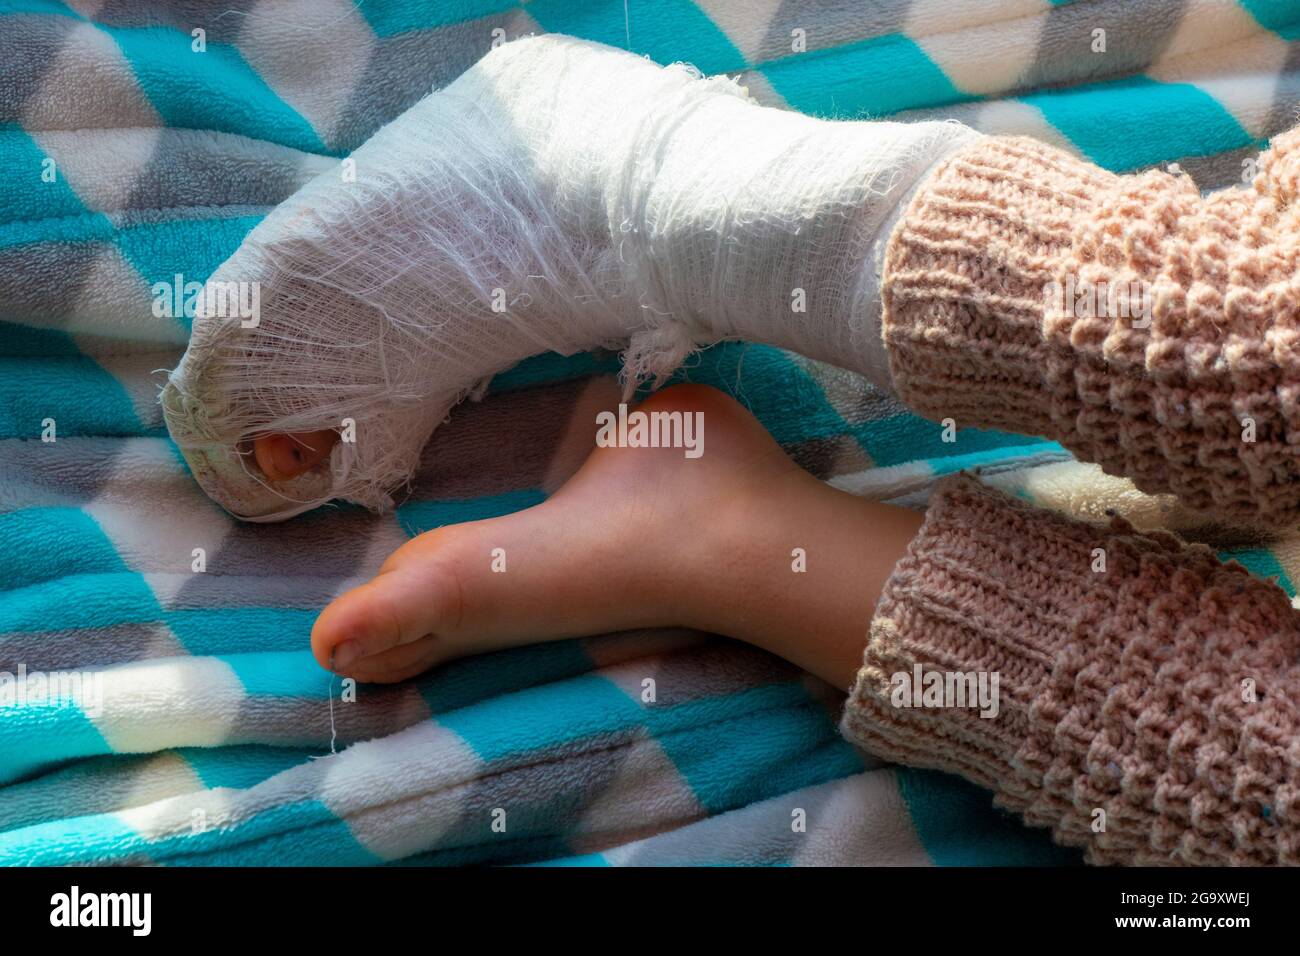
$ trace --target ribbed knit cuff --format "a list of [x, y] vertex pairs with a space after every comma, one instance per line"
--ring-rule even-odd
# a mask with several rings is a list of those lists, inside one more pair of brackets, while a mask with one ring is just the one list
[[1281, 589], [1168, 534], [1138, 534], [1119, 518], [1103, 529], [1030, 507], [963, 476], [943, 481], [933, 494], [924, 524], [883, 590], [860, 671], [841, 721], [846, 736], [875, 754], [904, 764], [955, 772], [997, 794], [997, 804], [1021, 814], [1030, 824], [1051, 827], [1060, 843], [1085, 847], [1090, 861], [1108, 863], [1300, 863], [1300, 714], [1292, 701], [1300, 672], [1295, 661], [1300, 635], [1296, 614]]
[[882, 287], [884, 306], [883, 333], [896, 390], [908, 406], [929, 417], [1044, 434], [1054, 430], [1046, 377], [1049, 355], [1043, 329], [1046, 286], [1065, 277], [1078, 225], [1118, 178], [1057, 149], [1028, 138], [984, 138], [943, 163], [920, 189], [889, 241]]
[[1300, 247], [1300, 203], [1296, 203], [1300, 133], [1282, 135], [1261, 158], [1253, 189], [1233, 188], [1203, 198], [1189, 177], [1157, 170], [1118, 176], [1033, 139], [992, 137], [968, 146], [943, 163], [920, 188], [888, 241], [882, 284], [882, 331], [895, 390], [904, 402], [928, 418], [1047, 436], [1149, 492], [1175, 492], [1193, 507], [1246, 519], [1300, 518], [1300, 302], [1294, 264]]

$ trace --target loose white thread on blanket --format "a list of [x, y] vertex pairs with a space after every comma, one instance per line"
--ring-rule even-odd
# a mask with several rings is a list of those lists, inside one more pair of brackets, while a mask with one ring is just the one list
[[[666, 378], [699, 346], [735, 338], [770, 343], [869, 374], [880, 374], [877, 265], [889, 216], [933, 162], [977, 134], [956, 124], [833, 122], [759, 106], [732, 79], [706, 78], [682, 65], [665, 68], [615, 48], [548, 34], [502, 45], [445, 90], [425, 98], [372, 137], [352, 157], [355, 181], [332, 171], [311, 182], [267, 217], [209, 282], [259, 282], [262, 319], [253, 329], [212, 314], [196, 318], [190, 348], [163, 392], [167, 423], [202, 486], [235, 515], [276, 521], [339, 497], [383, 511], [412, 472], [421, 448], [455, 403], [477, 392], [491, 376], [534, 354], [624, 346], [625, 387]], [[352, 421], [357, 440], [338, 443], [328, 462], [299, 479], [270, 486], [249, 462], [249, 444], [256, 435], [341, 427]]]
[[[331, 653], [328, 668], [330, 675], [328, 693], [329, 713], [331, 729], [330, 750], [330, 755], [338, 754], [336, 743], [337, 737], [337, 731], [335, 719], [333, 694], [335, 678], [333, 651]], [[311, 755], [309, 759], [323, 759], [326, 755]]]
[[[330, 750], [330, 755], [337, 754], [337, 730], [335, 718], [333, 693], [335, 680], [334, 661], [334, 655], [331, 651], [328, 669], [330, 673], [330, 677], [328, 693], [329, 713], [331, 729]], [[309, 758], [313, 760], [320, 759], [328, 755], [313, 755]]]
[[334, 654], [331, 652], [329, 663], [330, 679], [328, 695], [329, 703], [329, 710], [331, 729], [331, 737], [330, 744], [331, 754], [337, 754], [336, 742], [337, 738], [337, 730], [334, 709], [334, 701], [333, 692], [335, 679], [334, 662]]

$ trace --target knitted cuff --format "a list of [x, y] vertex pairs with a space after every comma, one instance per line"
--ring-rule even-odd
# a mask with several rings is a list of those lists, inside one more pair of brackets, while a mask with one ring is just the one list
[[1139, 534], [1119, 518], [1105, 529], [1032, 508], [961, 476], [938, 485], [922, 528], [887, 583], [877, 608], [862, 666], [842, 718], [844, 735], [879, 756], [909, 765], [955, 772], [997, 794], [996, 802], [1034, 825], [1051, 827], [1060, 843], [1085, 847], [1090, 863], [1300, 863], [1300, 715], [1289, 694], [1300, 678], [1298, 618], [1281, 589], [1166, 533]]
[[1300, 204], [1295, 204], [1300, 133], [1282, 135], [1261, 158], [1253, 189], [1231, 189], [1203, 198], [1188, 177], [1157, 171], [1117, 176], [1050, 146], [1024, 138], [988, 138], [967, 147], [940, 166], [918, 192], [890, 239], [884, 266], [882, 333], [896, 390], [903, 401], [927, 417], [1048, 436], [1149, 492], [1175, 492], [1193, 507], [1250, 519], [1300, 516], [1300, 429]]

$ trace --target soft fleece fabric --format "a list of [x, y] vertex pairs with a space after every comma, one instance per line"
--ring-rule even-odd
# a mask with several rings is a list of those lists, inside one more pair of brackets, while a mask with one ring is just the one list
[[[463, 862], [696, 863], [1029, 863], [1078, 859], [989, 809], [988, 795], [941, 774], [884, 767], [841, 740], [834, 727], [842, 696], [760, 653], [699, 634], [634, 633], [527, 649], [459, 663], [398, 688], [365, 688], [348, 704], [304, 650], [312, 617], [333, 595], [369, 575], [406, 536], [443, 523], [523, 508], [557, 486], [582, 457], [569, 432], [617, 393], [608, 356], [533, 360], [500, 378], [485, 403], [462, 408], [437, 435], [405, 504], [386, 519], [333, 509], [268, 529], [236, 525], [202, 495], [164, 435], [155, 392], [188, 338], [187, 319], [153, 314], [153, 283], [204, 280], [267, 210], [425, 92], [455, 76], [487, 50], [494, 32], [565, 31], [715, 72], [737, 71], [760, 100], [828, 116], [953, 115], [986, 132], [1025, 132], [1071, 148], [1113, 171], [1178, 160], [1209, 185], [1236, 179], [1241, 162], [1292, 119], [1300, 77], [1291, 65], [1300, 4], [1158, 2], [845, 5], [658, 2], [602, 2], [304, 3], [301, 20], [281, 5], [202, 3], [182, 18], [169, 4], [0, 3], [0, 149], [12, 174], [0, 187], [0, 670], [101, 671], [108, 696], [102, 714], [69, 708], [0, 708], [0, 862], [313, 863]], [[954, 441], [841, 372], [770, 349], [733, 346], [711, 350], [680, 376], [735, 392], [803, 465], [831, 481], [885, 498], [920, 499], [934, 476], [977, 464], [1024, 494], [1100, 508], [1098, 495], [1148, 502], [1106, 481], [1019, 470], [1024, 464], [1067, 459], [1054, 443], [963, 428]], [[1286, 575], [1294, 549], [1241, 551], [1261, 572]], [[1092, 53], [1091, 29], [1108, 24], [1108, 52]], [[194, 52], [196, 26], [206, 29], [204, 53]], [[39, 440], [52, 418], [58, 441]]]

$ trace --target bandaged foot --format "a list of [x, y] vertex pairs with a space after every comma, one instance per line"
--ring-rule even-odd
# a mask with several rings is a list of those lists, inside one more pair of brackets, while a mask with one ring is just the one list
[[[879, 266], [890, 229], [904, 201], [926, 170], [976, 134], [956, 124], [835, 123], [759, 106], [727, 78], [703, 79], [685, 67], [664, 68], [616, 49], [564, 37], [544, 36], [503, 44], [444, 91], [430, 95], [373, 136], [342, 167], [311, 182], [267, 217], [208, 282], [211, 290], [232, 282], [258, 282], [261, 314], [255, 324], [206, 311], [195, 320], [190, 348], [162, 394], [168, 426], [204, 490], [234, 514], [253, 520], [279, 520], [338, 497], [383, 510], [408, 477], [427, 438], [458, 401], [477, 392], [493, 375], [534, 354], [624, 347], [626, 385], [667, 376], [696, 347], [731, 338], [772, 343], [886, 380], [880, 336]], [[272, 443], [289, 455], [321, 430], [340, 434], [326, 457], [264, 468]]]
[[[1260, 159], [1252, 186], [1202, 197], [1188, 177], [1157, 171], [1120, 177], [1031, 139], [981, 137], [955, 124], [836, 123], [756, 106], [737, 85], [579, 40], [548, 36], [502, 45], [440, 94], [432, 94], [379, 132], [342, 169], [311, 182], [259, 225], [209, 283], [258, 282], [261, 320], [250, 324], [207, 313], [196, 320], [191, 345], [162, 395], [169, 427], [203, 487], [237, 516], [275, 521], [337, 497], [383, 510], [412, 471], [420, 449], [454, 404], [530, 354], [625, 346], [625, 384], [663, 379], [696, 347], [732, 338], [778, 345], [864, 373], [932, 419], [1046, 436], [1150, 492], [1175, 492], [1194, 508], [1274, 523], [1300, 517], [1300, 299], [1295, 279], [1300, 242], [1300, 131], [1280, 136]], [[267, 473], [257, 443], [323, 431], [340, 434], [326, 459]]]

